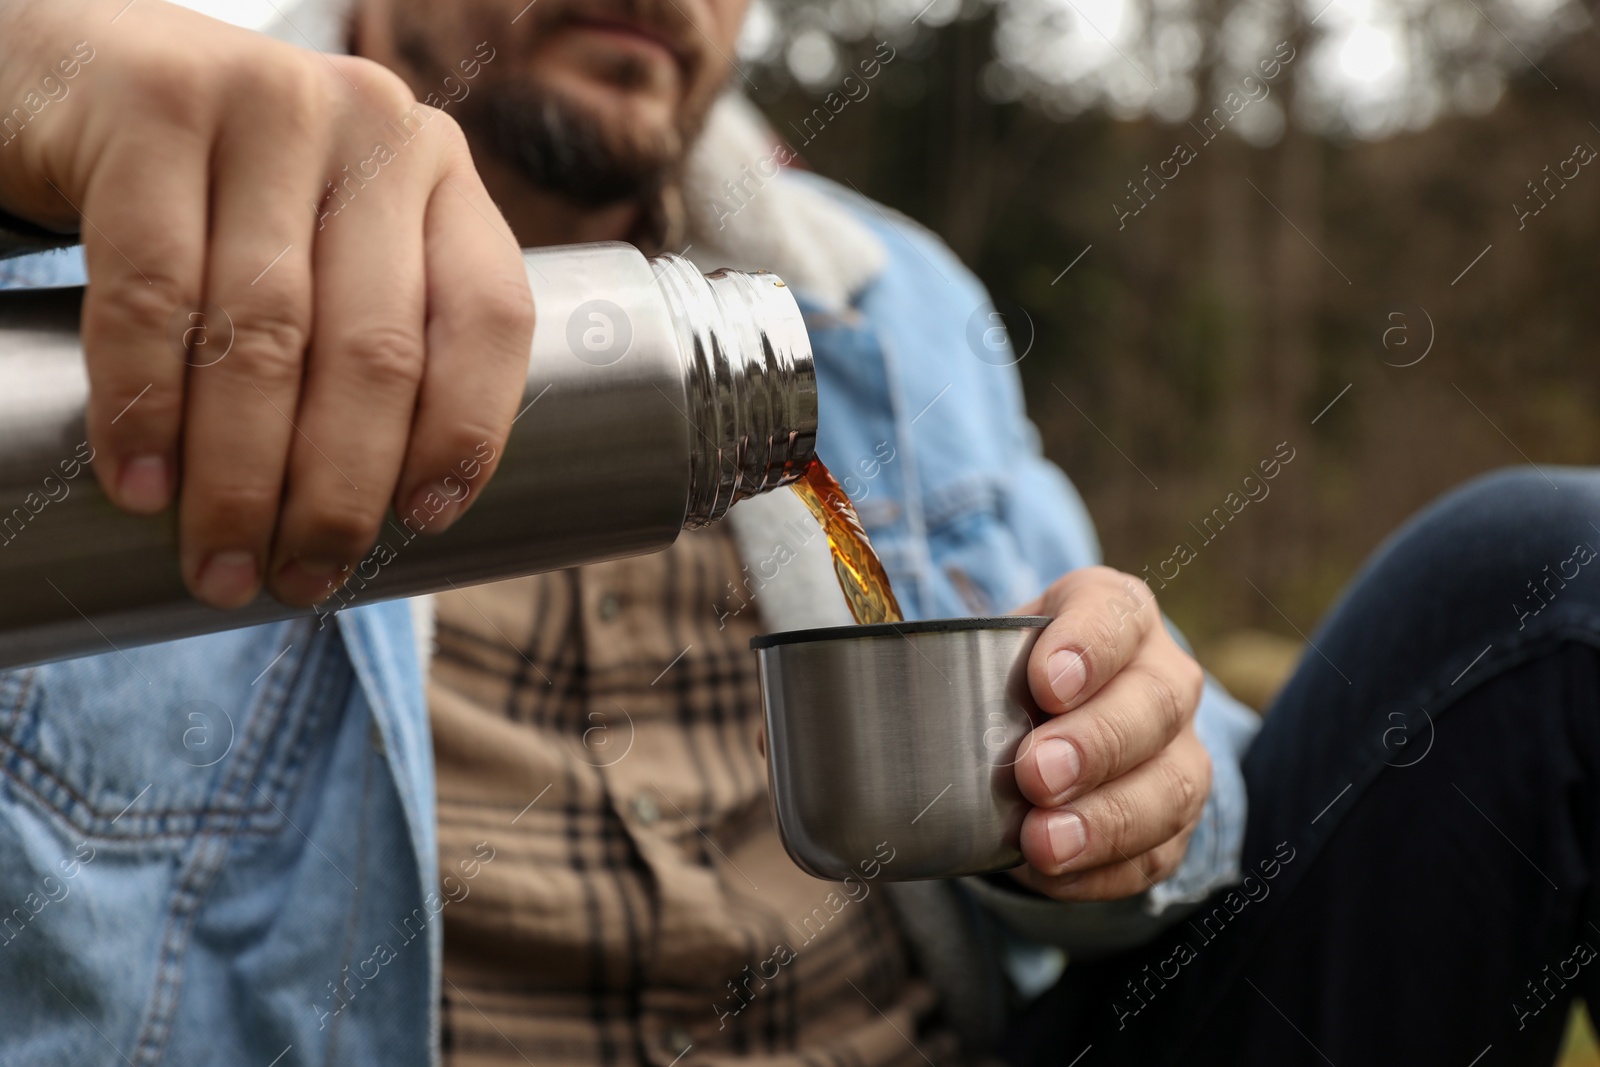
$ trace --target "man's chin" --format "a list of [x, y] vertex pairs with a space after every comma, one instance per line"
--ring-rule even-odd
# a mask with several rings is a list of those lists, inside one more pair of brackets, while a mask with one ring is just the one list
[[623, 87], [585, 72], [558, 75], [546, 71], [544, 92], [562, 101], [564, 107], [583, 115], [587, 121], [607, 131], [607, 140], [619, 145], [634, 142], [657, 144], [677, 141], [678, 137], [674, 122], [678, 102], [676, 88], [659, 87]]
[[676, 168], [684, 151], [683, 139], [670, 120], [669, 106], [589, 79], [546, 79], [534, 84], [487, 86], [472, 95], [460, 117], [470, 136], [531, 185], [587, 206], [602, 206], [651, 195]]

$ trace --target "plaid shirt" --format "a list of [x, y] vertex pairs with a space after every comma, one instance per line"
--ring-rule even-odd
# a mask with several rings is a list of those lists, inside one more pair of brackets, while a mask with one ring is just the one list
[[826, 883], [802, 873], [785, 854], [770, 815], [755, 660], [746, 643], [759, 629], [753, 610], [727, 615], [722, 600], [741, 563], [729, 534], [717, 527], [684, 535], [666, 552], [440, 595], [437, 644], [429, 690], [437, 764], [441, 868], [450, 872], [461, 858], [486, 858], [473, 879], [446, 885], [443, 1049], [451, 1067], [534, 1063], [537, 1067], [754, 1063], [818, 1067], [941, 1066], [954, 1062], [955, 1037], [938, 1019], [933, 987], [916, 975], [878, 878], [893, 854], [862, 858], [863, 876], [855, 886]]

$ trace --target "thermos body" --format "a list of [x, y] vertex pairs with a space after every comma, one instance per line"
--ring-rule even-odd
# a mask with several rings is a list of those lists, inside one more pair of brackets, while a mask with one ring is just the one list
[[[428, 510], [387, 517], [374, 550], [352, 571], [343, 590], [315, 611], [324, 617], [344, 608], [666, 548], [682, 529], [715, 521], [736, 500], [786, 484], [802, 474], [814, 451], [817, 415], [814, 364], [800, 313], [789, 291], [773, 275], [718, 272], [706, 276], [677, 256], [647, 259], [630, 245], [577, 245], [525, 253], [538, 318], [524, 395], [496, 477], [485, 485], [482, 463], [494, 455], [488, 442], [457, 465], [461, 489], [477, 500], [464, 518], [442, 535], [428, 532]], [[83, 421], [88, 388], [79, 333], [82, 289], [0, 292], [0, 627], [0, 669], [304, 615], [263, 596], [239, 611], [219, 612], [193, 601], [180, 581], [174, 516], [134, 517], [115, 510], [96, 485]], [[173, 358], [190, 362], [192, 376], [227, 356], [213, 321], [204, 361], [175, 344]]]

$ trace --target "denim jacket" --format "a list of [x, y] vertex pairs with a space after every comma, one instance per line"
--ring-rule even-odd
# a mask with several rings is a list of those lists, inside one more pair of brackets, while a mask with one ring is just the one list
[[[429, 726], [410, 613], [403, 602], [350, 608], [322, 628], [314, 617], [0, 674], [0, 1064], [260, 1065], [425, 1065], [437, 1057], [442, 914], [493, 857], [492, 842], [468, 856], [437, 856]], [[1036, 595], [1059, 574], [1099, 561], [1098, 543], [1083, 503], [1061, 471], [1042, 457], [1010, 356], [980, 284], [937, 239], [910, 221], [813, 177], [785, 177], [821, 191], [882, 243], [884, 264], [845, 308], [806, 298], [821, 394], [819, 452], [850, 488], [910, 618], [1003, 612]], [[1208, 682], [1197, 723], [1215, 764], [1212, 791], [1180, 872], [1143, 897], [1109, 906], [1063, 905], [988, 887], [977, 894], [1020, 936], [1070, 945], [1123, 944], [1236, 875], [1246, 809], [1238, 761], [1254, 732], [1254, 716]], [[0, 262], [0, 286], [82, 284], [82, 257], [73, 250]]]

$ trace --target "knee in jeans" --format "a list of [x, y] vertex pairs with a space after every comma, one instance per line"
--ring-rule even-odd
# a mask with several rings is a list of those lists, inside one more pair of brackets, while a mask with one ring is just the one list
[[1388, 556], [1411, 570], [1432, 575], [1431, 586], [1446, 593], [1457, 590], [1475, 596], [1515, 597], [1542, 583], [1564, 591], [1571, 582], [1582, 586], [1568, 597], [1600, 602], [1600, 551], [1600, 469], [1520, 467], [1501, 468], [1473, 479], [1437, 500], [1397, 534]]

